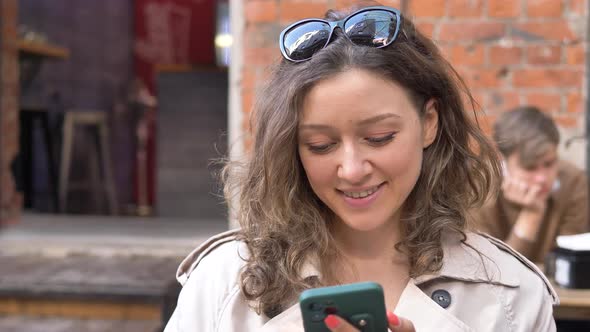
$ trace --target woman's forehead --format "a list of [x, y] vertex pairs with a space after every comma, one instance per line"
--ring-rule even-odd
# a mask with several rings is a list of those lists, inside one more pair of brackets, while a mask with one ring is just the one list
[[415, 111], [406, 91], [398, 83], [383, 78], [368, 71], [355, 69], [343, 72], [315, 84], [305, 96], [300, 113], [300, 124], [319, 122], [328, 123], [345, 120], [357, 122], [361, 124], [372, 121], [374, 117], [383, 117], [385, 113], [392, 114], [384, 117], [402, 118], [409, 112]]

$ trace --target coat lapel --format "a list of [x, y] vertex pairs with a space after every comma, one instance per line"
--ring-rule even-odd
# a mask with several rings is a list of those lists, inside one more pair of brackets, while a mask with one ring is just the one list
[[395, 310], [396, 315], [409, 319], [414, 325], [416, 331], [473, 331], [458, 319], [433, 301], [416, 286], [412, 280], [407, 285], [402, 294]]
[[276, 331], [285, 332], [303, 332], [303, 324], [299, 303], [296, 303], [280, 314], [269, 320], [263, 327], [260, 331], [263, 332], [272, 332]]
[[[398, 315], [412, 321], [417, 331], [473, 331], [450, 313], [438, 305], [427, 296], [415, 285], [411, 280], [406, 286], [394, 311]], [[286, 310], [266, 323], [261, 331], [264, 332], [276, 331], [287, 332], [303, 332], [303, 325], [301, 313], [298, 302]]]

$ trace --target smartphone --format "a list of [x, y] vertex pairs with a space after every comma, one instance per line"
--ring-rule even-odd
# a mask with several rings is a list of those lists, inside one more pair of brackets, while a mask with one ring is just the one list
[[325, 317], [330, 314], [334, 314], [346, 320], [362, 332], [386, 332], [388, 328], [383, 288], [377, 283], [371, 282], [358, 283], [326, 287], [311, 289], [303, 291], [299, 298], [300, 308], [302, 313], [304, 328], [305, 332], [330, 332], [324, 323]]

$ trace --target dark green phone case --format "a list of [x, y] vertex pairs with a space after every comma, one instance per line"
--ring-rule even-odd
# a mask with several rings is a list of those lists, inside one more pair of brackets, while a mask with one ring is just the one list
[[374, 282], [364, 282], [359, 283], [311, 289], [302, 292], [299, 299], [303, 320], [305, 332], [330, 332], [325, 325], [323, 321], [328, 314], [335, 314], [343, 318], [363, 332], [387, 332], [388, 326], [385, 309], [384, 295], [382, 287], [378, 284]]

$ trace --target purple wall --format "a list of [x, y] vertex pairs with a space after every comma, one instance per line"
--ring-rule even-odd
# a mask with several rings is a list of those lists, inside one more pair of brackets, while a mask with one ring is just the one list
[[47, 95], [55, 91], [60, 93], [65, 106], [107, 109], [111, 108], [114, 97], [124, 89], [132, 74], [132, 45], [133, 41], [132, 8], [132, 0], [116, 0], [86, 1], [68, 0], [20, 0], [19, 23], [46, 34], [51, 41], [70, 50], [70, 58], [66, 60], [50, 61], [45, 64], [35, 85], [43, 94]]
[[[71, 108], [100, 109], [112, 113], [113, 105], [116, 99], [123, 97], [132, 75], [133, 15], [133, 0], [20, 0], [19, 22], [34, 30], [46, 34], [50, 42], [69, 49], [70, 57], [65, 60], [51, 60], [44, 63], [39, 74], [35, 79], [28, 90], [23, 92], [22, 103], [51, 105], [51, 110], [57, 114]], [[132, 160], [129, 138], [131, 128], [126, 116], [113, 116], [112, 143], [119, 200], [124, 205], [132, 200], [131, 182]], [[36, 209], [43, 210], [48, 206], [49, 194], [44, 152], [40, 149], [35, 150], [35, 163]], [[78, 155], [83, 155], [91, 139], [76, 139]], [[74, 165], [78, 176], [85, 177], [85, 165], [78, 159]], [[77, 207], [75, 212], [89, 212], [84, 200], [69, 205]], [[37, 142], [42, 138], [37, 134]]]

